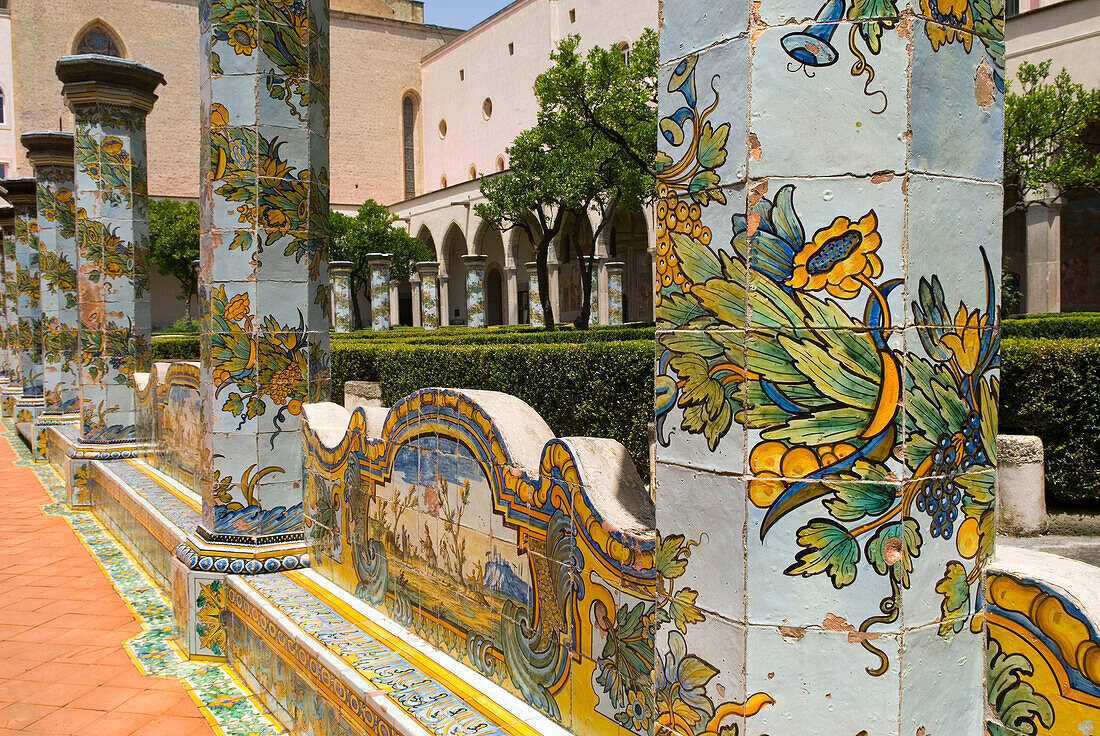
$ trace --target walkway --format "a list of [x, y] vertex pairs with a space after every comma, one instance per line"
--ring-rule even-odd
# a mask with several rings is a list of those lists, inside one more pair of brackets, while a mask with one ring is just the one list
[[16, 458], [4, 435], [0, 433], [0, 736], [16, 733], [95, 736], [209, 736], [214, 733], [179, 679], [142, 676], [122, 643], [143, 630], [65, 518], [45, 515], [40, 508], [52, 500], [31, 469], [14, 465]]

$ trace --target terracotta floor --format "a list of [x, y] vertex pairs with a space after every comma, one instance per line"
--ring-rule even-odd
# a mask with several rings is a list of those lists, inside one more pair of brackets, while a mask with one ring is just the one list
[[100, 736], [184, 736], [214, 733], [179, 680], [142, 676], [121, 643], [141, 630], [136, 620], [64, 518], [45, 515], [39, 508], [51, 500], [30, 469], [13, 465], [15, 457], [6, 440], [0, 438], [0, 736], [16, 733]]

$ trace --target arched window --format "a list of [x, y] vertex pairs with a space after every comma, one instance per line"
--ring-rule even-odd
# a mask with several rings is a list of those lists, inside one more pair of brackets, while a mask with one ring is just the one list
[[442, 188], [447, 188], [448, 184], [447, 178], [444, 174], [442, 177], [441, 175], [440, 183]]
[[618, 45], [618, 49], [621, 55], [624, 65], [629, 65], [630, 61], [630, 50], [631, 48], [629, 42], [623, 42]]
[[5, 107], [5, 102], [6, 100], [4, 91], [0, 88], [0, 124], [4, 124], [6, 122]]
[[86, 29], [79, 38], [74, 51], [78, 54], [97, 54], [116, 57], [122, 57], [121, 45], [113, 33], [103, 26], [97, 23]]
[[404, 184], [405, 198], [410, 199], [416, 197], [416, 167], [415, 130], [417, 110], [416, 101], [410, 96], [406, 96], [403, 101], [402, 108], [402, 121], [404, 156]]
[[506, 167], [506, 162], [504, 156], [498, 156], [496, 162], [496, 168], [497, 172], [503, 172]]

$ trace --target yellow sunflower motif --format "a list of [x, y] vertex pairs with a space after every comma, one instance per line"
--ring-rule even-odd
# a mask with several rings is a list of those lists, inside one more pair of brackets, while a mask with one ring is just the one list
[[988, 316], [978, 310], [968, 313], [965, 306], [961, 303], [954, 319], [954, 328], [941, 335], [938, 341], [944, 351], [951, 354], [963, 373], [968, 375], [973, 373], [981, 356], [983, 331], [988, 325]]
[[641, 692], [635, 691], [628, 692], [628, 702], [626, 708], [627, 713], [631, 720], [634, 731], [643, 731], [648, 729], [651, 714], [650, 709]]
[[972, 45], [972, 34], [966, 31], [972, 29], [974, 24], [973, 13], [968, 0], [921, 0], [921, 7], [924, 14], [936, 22], [926, 24], [926, 34], [935, 52], [945, 45], [956, 41], [962, 43], [968, 54]]
[[226, 306], [223, 314], [226, 320], [234, 322], [241, 320], [248, 316], [250, 309], [249, 294], [239, 294], [231, 299]]
[[261, 224], [264, 229], [270, 231], [287, 231], [290, 227], [290, 221], [286, 214], [281, 209], [269, 207], [265, 207], [262, 212]]
[[793, 289], [813, 292], [824, 290], [837, 298], [852, 299], [858, 295], [865, 281], [879, 277], [883, 270], [883, 264], [876, 252], [883, 243], [877, 229], [877, 216], [873, 209], [856, 223], [843, 216], [837, 217], [830, 226], [817, 231], [811, 243], [806, 243], [794, 258], [794, 270], [785, 283]]
[[229, 119], [229, 114], [227, 108], [223, 105], [219, 103], [214, 103], [211, 107], [210, 119], [212, 127], [223, 127], [228, 125]]
[[240, 23], [229, 30], [227, 36], [228, 43], [235, 51], [237, 55], [250, 55], [257, 45], [256, 34], [256, 29], [246, 24]]
[[104, 153], [114, 156], [119, 154], [123, 148], [123, 142], [118, 138], [113, 136], [109, 136], [104, 139], [101, 148]]

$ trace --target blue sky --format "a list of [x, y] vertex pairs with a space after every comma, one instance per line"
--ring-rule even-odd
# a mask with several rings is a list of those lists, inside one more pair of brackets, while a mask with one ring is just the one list
[[458, 28], [465, 30], [475, 25], [509, 4], [513, 0], [425, 0], [425, 19], [426, 23]]

